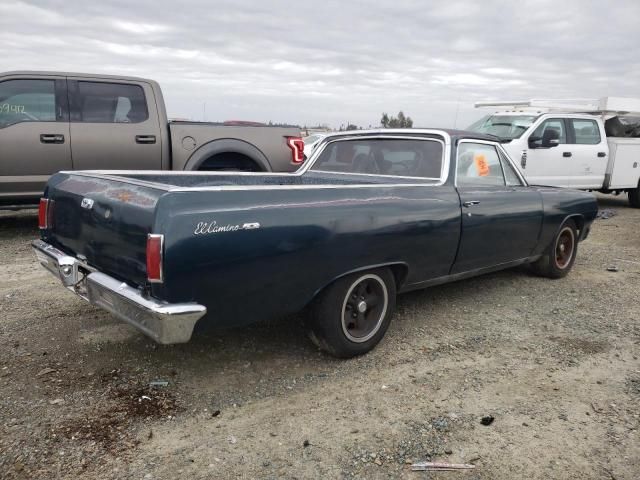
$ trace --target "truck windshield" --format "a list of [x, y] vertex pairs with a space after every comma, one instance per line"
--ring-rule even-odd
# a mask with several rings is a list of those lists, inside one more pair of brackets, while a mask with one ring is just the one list
[[533, 115], [487, 115], [471, 125], [466, 129], [474, 132], [481, 133], [490, 134], [506, 140], [511, 140], [520, 137], [531, 125], [538, 116]]

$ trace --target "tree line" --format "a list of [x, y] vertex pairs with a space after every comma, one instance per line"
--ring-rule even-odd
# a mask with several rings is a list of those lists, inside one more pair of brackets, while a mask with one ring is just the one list
[[[380, 121], [380, 125], [384, 128], [413, 128], [413, 121], [410, 116], [406, 116], [401, 110], [396, 116], [390, 115], [383, 111]], [[363, 127], [347, 122], [346, 127], [344, 124], [340, 126], [339, 131], [362, 130]], [[370, 124], [368, 128], [373, 128]]]

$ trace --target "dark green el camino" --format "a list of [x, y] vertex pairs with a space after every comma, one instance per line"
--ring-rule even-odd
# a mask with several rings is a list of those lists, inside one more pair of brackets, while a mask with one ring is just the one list
[[553, 279], [565, 276], [574, 265], [579, 241], [585, 239], [598, 210], [593, 194], [565, 189], [528, 185], [495, 137], [460, 131], [433, 129], [408, 129], [346, 132], [327, 136], [297, 173], [285, 174], [203, 172], [62, 172], [50, 178], [39, 212], [41, 239], [32, 242], [38, 260], [70, 290], [124, 320], [162, 344], [186, 342], [201, 328], [239, 326], [308, 309], [305, 319], [312, 341], [334, 356], [349, 357], [369, 351], [381, 340], [390, 324], [397, 294], [528, 263], [536, 273]]

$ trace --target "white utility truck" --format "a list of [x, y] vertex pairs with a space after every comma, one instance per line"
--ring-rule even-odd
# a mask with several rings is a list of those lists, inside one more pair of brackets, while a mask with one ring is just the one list
[[495, 135], [500, 138], [504, 148], [520, 167], [523, 174], [531, 184], [557, 186], [619, 194], [626, 191], [632, 207], [640, 208], [640, 99], [613, 97], [604, 97], [596, 101], [582, 100], [536, 100], [476, 103], [475, 107], [499, 107], [500, 111], [486, 116], [470, 126], [468, 130]]

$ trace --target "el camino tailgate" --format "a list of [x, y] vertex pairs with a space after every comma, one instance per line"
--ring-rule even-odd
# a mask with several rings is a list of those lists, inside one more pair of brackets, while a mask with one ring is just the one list
[[114, 176], [93, 176], [69, 174], [62, 173], [52, 178], [48, 185], [46, 195], [52, 203], [49, 226], [43, 233], [43, 239], [72, 256], [83, 258], [91, 266], [114, 277], [135, 285], [142, 285], [146, 280], [146, 239], [153, 226], [156, 202], [164, 190], [134, 184], [119, 180]]

